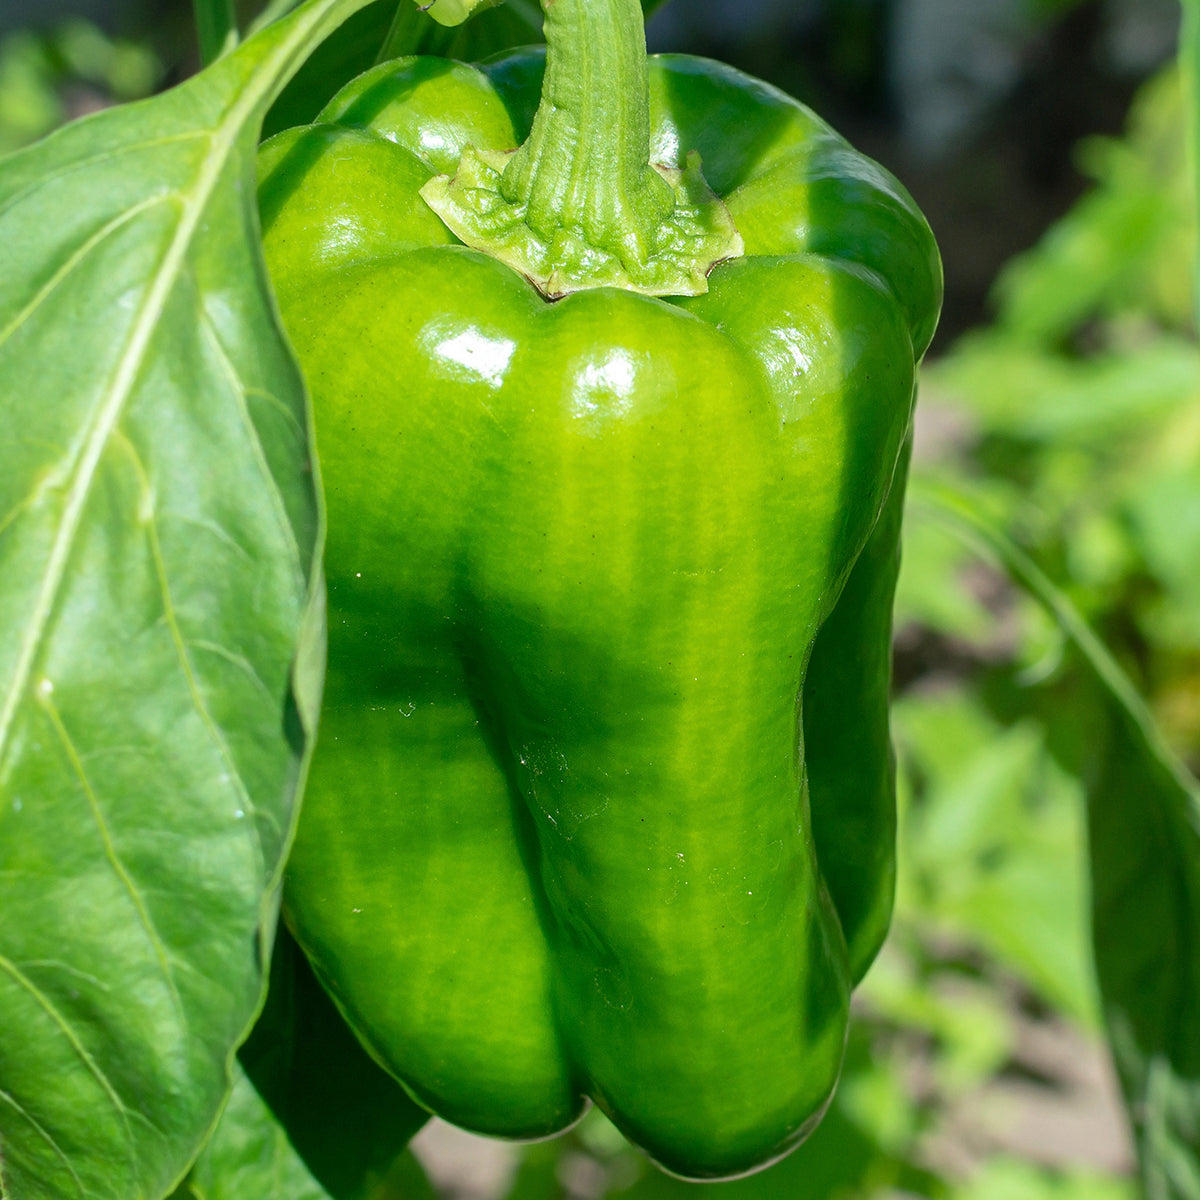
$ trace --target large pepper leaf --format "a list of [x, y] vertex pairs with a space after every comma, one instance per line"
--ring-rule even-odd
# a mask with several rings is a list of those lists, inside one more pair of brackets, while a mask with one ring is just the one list
[[95, 115], [0, 163], [0, 700], [0, 1195], [9, 1200], [162, 1196], [177, 1182], [212, 1127], [229, 1086], [232, 1055], [260, 1005], [279, 875], [320, 695], [319, 521], [302, 384], [278, 329], [257, 244], [254, 147], [263, 110], [312, 45], [365, 0], [314, 0], [193, 80], [157, 99]]
[[1200, 1200], [1200, 933], [1200, 785], [1169, 751], [1148, 709], [1126, 675], [1069, 601], [1023, 550], [989, 522], [966, 498], [919, 480], [914, 487], [914, 509], [944, 521], [992, 559], [1048, 610], [1072, 645], [1088, 679], [1073, 717], [1090, 722], [1089, 756], [1081, 774], [1087, 791], [1094, 957], [1109, 1040], [1138, 1147], [1140, 1169], [1147, 1200]]

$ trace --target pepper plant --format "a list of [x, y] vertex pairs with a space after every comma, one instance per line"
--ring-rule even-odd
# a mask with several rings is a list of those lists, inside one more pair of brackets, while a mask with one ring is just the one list
[[[389, 1196], [410, 1186], [404, 1144], [430, 1111], [513, 1137], [555, 1132], [591, 1097], [668, 1169], [711, 1178], [765, 1165], [810, 1132], [837, 1077], [848, 994], [885, 932], [891, 892], [891, 788], [886, 714], [887, 645], [913, 373], [936, 319], [938, 274], [929, 233], [902, 188], [795, 102], [717, 65], [666, 59], [646, 69], [637, 6], [610, 0], [549, 3], [544, 105], [536, 117], [542, 58], [511, 53], [475, 71], [435, 58], [391, 60], [415, 49], [485, 55], [528, 39], [528, 14], [510, 3], [445, 34], [470, 14], [470, 0], [437, 0], [428, 14], [353, 0], [269, 3], [242, 36], [231, 2], [196, 4], [205, 70], [162, 97], [95, 115], [0, 163], [0, 367], [6, 418], [0, 552], [0, 1197]], [[1198, 1196], [1198, 797], [1117, 668], [1047, 579], [960, 497], [926, 492], [921, 502], [995, 553], [1054, 612], [1092, 670], [1106, 734], [1091, 806], [1100, 977], [1151, 1196]], [[288, 88], [348, 20], [376, 25], [380, 64], [356, 80]], [[321, 747], [307, 790], [329, 645]]]

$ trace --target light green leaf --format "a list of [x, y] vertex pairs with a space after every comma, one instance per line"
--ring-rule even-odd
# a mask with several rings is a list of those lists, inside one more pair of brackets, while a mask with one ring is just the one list
[[257, 32], [268, 25], [278, 20], [299, 6], [302, 0], [266, 0], [258, 13], [248, 25], [248, 32], [252, 34]]
[[1128, 1180], [1110, 1177], [1085, 1169], [1060, 1172], [1004, 1157], [998, 1156], [984, 1162], [967, 1183], [954, 1192], [954, 1200], [1136, 1200], [1134, 1183]]
[[231, 1058], [259, 1006], [275, 911], [274, 897], [320, 696], [319, 521], [302, 384], [278, 329], [257, 244], [255, 144], [261, 113], [310, 47], [364, 0], [315, 0], [188, 83], [153, 100], [99, 113], [0, 163], [0, 406], [0, 1046], [0, 1194], [7, 1200], [159, 1198], [178, 1181], [214, 1123], [228, 1087]]
[[1092, 138], [1081, 145], [1080, 168], [1098, 184], [1049, 229], [1035, 247], [1012, 260], [1000, 273], [993, 294], [999, 310], [997, 328], [1006, 339], [1031, 346], [1056, 347], [1091, 319], [1141, 314], [1156, 324], [1186, 327], [1186, 300], [1177, 283], [1188, 277], [1183, 265], [1195, 252], [1196, 226], [1192, 182], [1185, 168], [1185, 144], [1179, 134], [1183, 111], [1179, 77], [1169, 68], [1142, 88], [1133, 103], [1125, 136], [1119, 139]]
[[1017, 545], [992, 526], [960, 495], [915, 484], [916, 506], [949, 523], [996, 561], [1053, 614], [1087, 668], [1089, 682], [1075, 720], [1097, 713], [1085, 782], [1088, 798], [1094, 953], [1109, 1037], [1138, 1144], [1141, 1172], [1148, 1200], [1200, 1200], [1200, 949], [1200, 786], [1167, 748], [1147, 708], [1122, 670], [1064, 595]]
[[1195, 405], [1200, 396], [1200, 352], [1193, 341], [1165, 333], [1134, 349], [1080, 360], [1051, 355], [989, 332], [961, 339], [952, 355], [928, 371], [932, 383], [979, 417], [985, 432], [1053, 445], [1109, 443], [1123, 434], [1144, 431], [1150, 421]]
[[1019, 976], [1045, 1000], [1085, 1023], [1099, 1020], [1093, 975], [1087, 952], [1086, 833], [1076, 785], [1055, 767], [1040, 727], [1027, 721], [1002, 730], [969, 695], [951, 689], [941, 694], [905, 696], [895, 706], [894, 719], [904, 777], [920, 779], [920, 801], [908, 804], [901, 826], [902, 855], [908, 865], [897, 897], [897, 915], [963, 942], [977, 944]]

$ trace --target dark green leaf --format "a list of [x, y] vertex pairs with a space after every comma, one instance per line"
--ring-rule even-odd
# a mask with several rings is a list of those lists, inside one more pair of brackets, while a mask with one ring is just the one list
[[212, 63], [235, 46], [238, 39], [238, 26], [234, 0], [194, 0], [199, 50], [202, 64]]
[[418, 1168], [404, 1152], [409, 1140], [430, 1117], [365, 1052], [310, 969], [303, 953], [285, 929], [281, 928], [273, 957], [267, 1006], [238, 1057], [247, 1073], [310, 1170], [334, 1200], [414, 1200]]
[[[397, 0], [374, 0], [348, 19], [316, 49], [282, 91], [263, 121], [262, 134], [264, 139], [286, 128], [311, 122], [334, 94], [346, 83], [375, 64], [397, 10]], [[431, 20], [417, 13], [410, 0], [403, 0], [408, 9], [412, 9], [414, 18], [436, 28]]]
[[215, 1132], [189, 1177], [171, 1200], [330, 1200], [329, 1194], [313, 1177], [290, 1144], [284, 1131], [241, 1069], [235, 1068], [233, 1092]]
[[[233, 1091], [219, 1125], [187, 1180], [172, 1194], [171, 1200], [340, 1200], [344, 1194], [328, 1190], [318, 1181], [290, 1142], [288, 1135], [242, 1070], [235, 1066]], [[353, 1194], [367, 1200], [434, 1200], [434, 1193], [419, 1164], [409, 1152], [397, 1156], [386, 1175], [377, 1179], [368, 1189]]]
[[260, 1003], [280, 869], [320, 695], [319, 522], [302, 385], [277, 327], [257, 244], [254, 177], [257, 124], [274, 93], [315, 41], [364, 0], [319, 0], [276, 25], [187, 84], [152, 101], [99, 113], [0, 163], [0, 379], [4, 380], [0, 429], [0, 1006], [0, 1194], [11, 1200], [160, 1197], [177, 1182], [212, 1127], [229, 1085], [231, 1060]]
[[1093, 885], [1093, 930], [1098, 972], [1114, 1054], [1135, 1129], [1148, 1200], [1200, 1200], [1200, 802], [1194, 790], [1185, 792], [1177, 771], [1135, 710], [1116, 702], [1106, 711], [1106, 736], [1099, 737], [1089, 790], [1089, 822]]

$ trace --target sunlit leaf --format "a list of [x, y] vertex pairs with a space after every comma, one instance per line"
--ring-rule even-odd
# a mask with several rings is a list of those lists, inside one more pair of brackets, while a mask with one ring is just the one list
[[932, 383], [978, 417], [984, 432], [1057, 446], [1068, 440], [1071, 445], [1089, 444], [1144, 430], [1149, 422], [1200, 402], [1200, 351], [1194, 341], [1164, 334], [1137, 348], [1082, 360], [1050, 355], [989, 332], [960, 341], [953, 355], [929, 370]]
[[920, 802], [908, 805], [901, 827], [901, 851], [905, 866], [898, 897], [898, 916], [965, 945], [980, 947], [1049, 1003], [1084, 1023], [1098, 1020], [1093, 974], [1087, 952], [1086, 837], [1077, 786], [1055, 767], [1040, 727], [1031, 720], [1000, 729], [973, 696], [949, 689], [942, 694], [902, 697], [895, 709], [896, 735], [905, 775], [920, 777]]
[[158, 1198], [176, 1183], [214, 1123], [229, 1083], [230, 1061], [260, 1002], [278, 879], [319, 699], [319, 522], [302, 385], [277, 326], [257, 245], [254, 149], [262, 111], [313, 43], [364, 0], [316, 0], [192, 81], [154, 100], [99, 113], [0, 163], [0, 405], [0, 1004], [0, 1193], [8, 1200]]

